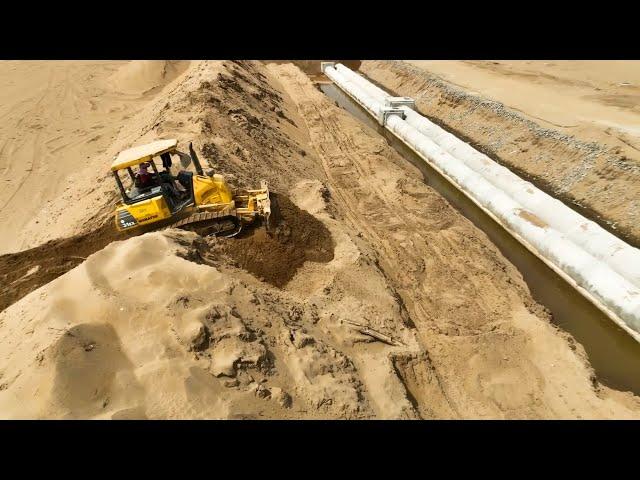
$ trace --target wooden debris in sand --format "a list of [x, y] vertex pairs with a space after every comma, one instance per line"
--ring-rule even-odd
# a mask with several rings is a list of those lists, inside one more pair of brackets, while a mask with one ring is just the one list
[[394, 339], [390, 336], [379, 332], [365, 325], [349, 320], [344, 321], [359, 328], [356, 329], [361, 333], [372, 337], [378, 340], [393, 346], [406, 346], [401, 342]]

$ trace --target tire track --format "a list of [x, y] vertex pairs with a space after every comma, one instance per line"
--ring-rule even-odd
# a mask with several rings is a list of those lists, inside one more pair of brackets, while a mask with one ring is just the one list
[[[395, 233], [407, 239], [420, 239], [420, 235], [409, 227], [417, 222], [410, 213], [400, 211], [397, 205], [388, 204], [387, 197], [373, 178], [366, 163], [370, 157], [382, 161], [382, 156], [372, 153], [365, 142], [362, 146], [355, 142], [354, 132], [345, 128], [341, 110], [328, 109], [329, 102], [323, 98], [321, 102], [307, 101], [297, 104], [311, 136], [313, 146], [317, 153], [333, 192], [351, 228], [364, 236], [374, 248], [380, 268], [384, 276], [400, 286], [400, 294], [404, 301], [411, 299], [410, 317], [413, 323], [423, 327], [431, 321], [419, 305], [422, 297], [420, 279], [410, 273], [412, 264], [420, 263], [419, 255], [411, 255], [411, 249], [399, 248], [393, 238]], [[431, 392], [439, 392], [440, 399], [432, 399], [438, 406], [435, 410], [440, 417], [461, 416], [455, 402], [447, 392], [437, 366], [433, 364], [432, 369], [435, 388], [430, 388]], [[308, 88], [293, 76], [286, 84], [297, 91], [287, 91], [293, 99], [299, 99], [309, 95]], [[363, 204], [373, 205], [373, 209], [363, 208]], [[415, 251], [423, 252], [421, 244]]]

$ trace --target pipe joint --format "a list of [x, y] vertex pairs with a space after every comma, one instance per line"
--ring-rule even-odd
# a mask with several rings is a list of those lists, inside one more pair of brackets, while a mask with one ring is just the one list
[[393, 115], [400, 116], [401, 120], [405, 118], [405, 113], [401, 108], [389, 107], [381, 107], [378, 114], [377, 119], [378, 122], [381, 126], [385, 126], [389, 117]]
[[323, 74], [327, 72], [324, 71], [328, 68], [335, 68], [336, 64], [335, 62], [321, 62], [321, 71]]
[[409, 97], [385, 97], [385, 106], [395, 108], [406, 107], [415, 110], [415, 100]]

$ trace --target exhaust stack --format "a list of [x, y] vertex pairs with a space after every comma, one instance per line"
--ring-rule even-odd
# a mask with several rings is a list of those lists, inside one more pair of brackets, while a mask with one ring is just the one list
[[190, 142], [189, 145], [189, 152], [195, 168], [198, 175], [204, 176], [204, 173], [200, 162], [194, 149], [193, 150], [192, 142]]

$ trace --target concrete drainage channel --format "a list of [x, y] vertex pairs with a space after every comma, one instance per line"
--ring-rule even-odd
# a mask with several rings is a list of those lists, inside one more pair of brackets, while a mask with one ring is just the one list
[[[568, 332], [583, 345], [598, 378], [601, 382], [613, 388], [640, 394], [640, 335], [600, 300], [580, 286], [565, 272], [525, 241], [510, 228], [506, 228], [503, 221], [478, 203], [468, 192], [464, 193], [452, 179], [435, 168], [412, 148], [384, 126], [389, 119], [396, 116], [399, 121], [405, 114], [405, 105], [410, 104], [410, 99], [397, 99], [406, 103], [378, 109], [378, 115], [374, 116], [372, 109], [379, 107], [372, 96], [365, 94], [363, 98], [357, 99], [332, 83], [319, 83], [319, 87], [322, 92], [362, 122], [380, 134], [405, 158], [421, 170], [425, 182], [442, 194], [449, 202], [484, 232], [501, 251], [521, 272], [535, 299], [551, 311], [555, 323]], [[360, 80], [349, 79], [347, 85], [360, 87]], [[633, 274], [635, 264], [631, 263], [628, 270]], [[339, 66], [341, 72], [346, 68]]]

